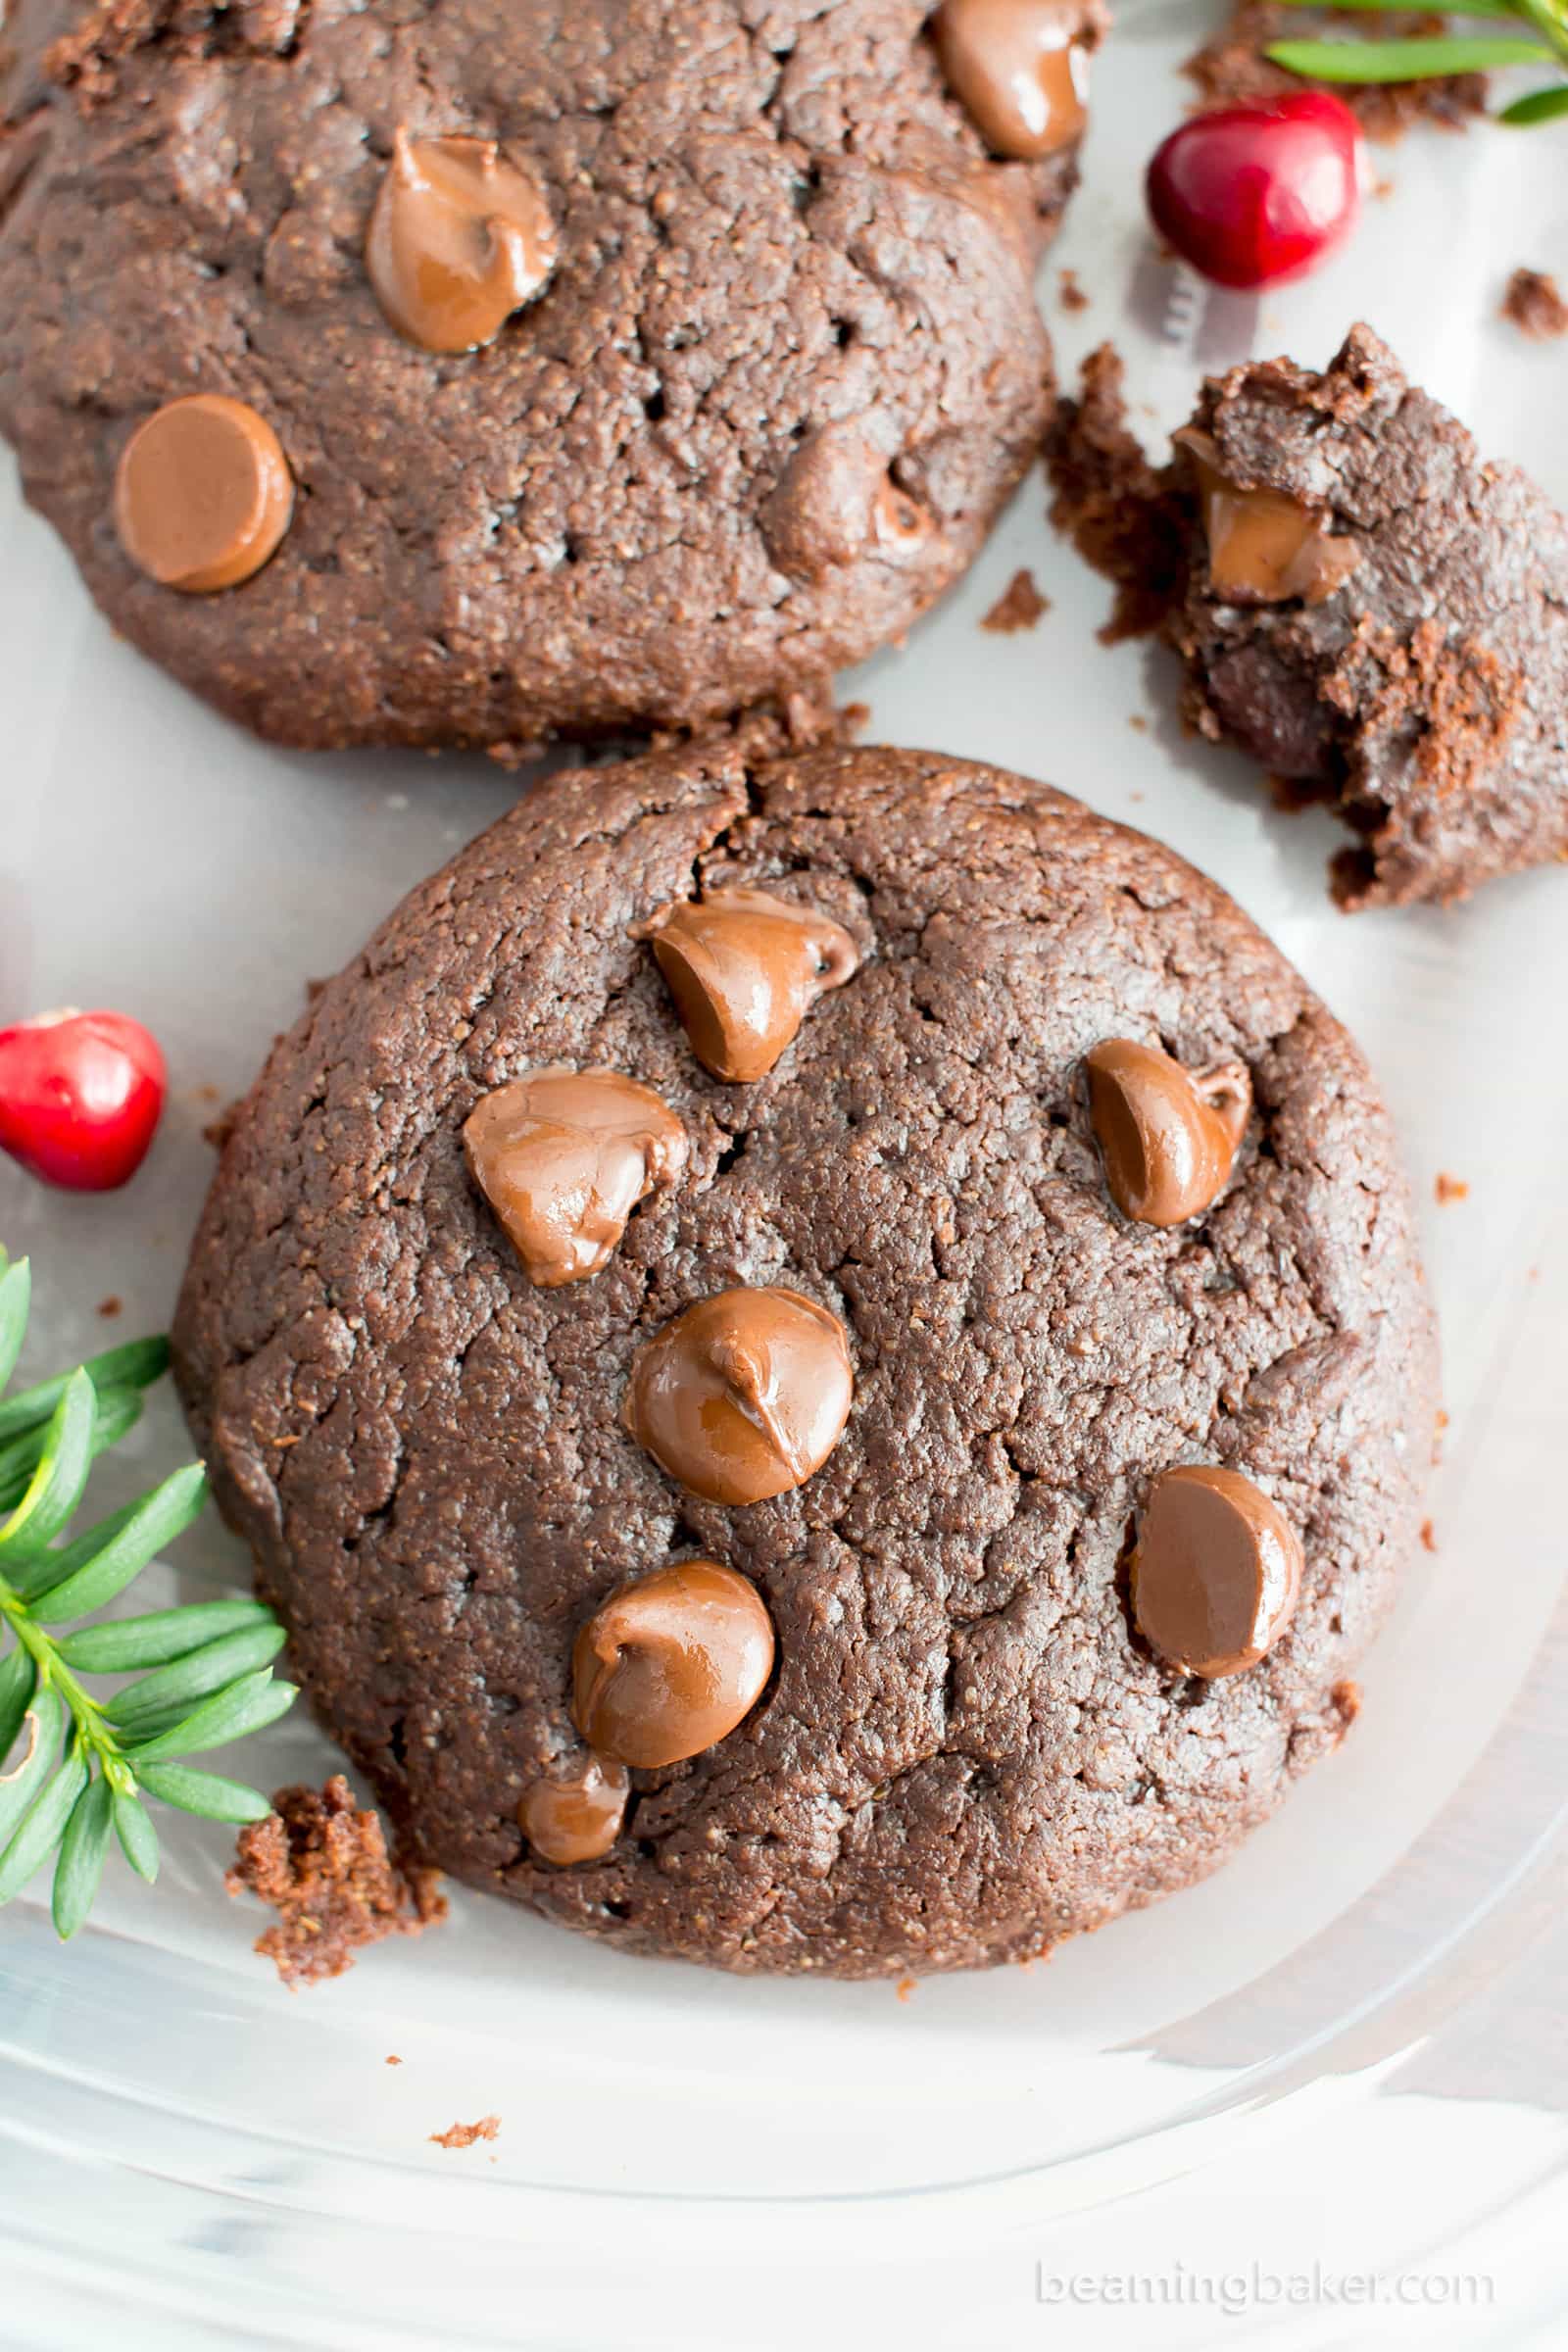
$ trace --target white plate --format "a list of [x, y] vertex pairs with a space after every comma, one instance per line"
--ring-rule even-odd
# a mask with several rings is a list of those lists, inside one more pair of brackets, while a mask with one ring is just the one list
[[[1215, 2160], [1247, 2168], [1303, 2114], [1380, 2159], [1359, 2210], [1382, 2257], [1520, 2196], [1549, 2152], [1530, 2132], [1568, 2098], [1568, 2064], [1508, 2045], [1513, 2002], [1486, 2040], [1494, 2133], [1481, 2174], [1413, 2214], [1376, 2132], [1419, 2111], [1416, 2145], [1443, 2145], [1442, 2081], [1391, 2099], [1413, 2046], [1475, 2052], [1463, 2021], [1528, 1940], [1532, 1905], [1560, 1863], [1564, 1798], [1560, 1473], [1568, 1384], [1568, 1255], [1558, 1207], [1568, 1150], [1568, 878], [1548, 871], [1493, 886], [1457, 911], [1341, 918], [1324, 894], [1329, 819], [1276, 815], [1248, 764], [1181, 738], [1164, 658], [1094, 640], [1108, 593], [1048, 530], [1040, 477], [1029, 480], [969, 583], [911, 641], [852, 679], [881, 738], [986, 758], [1050, 779], [1168, 840], [1233, 890], [1362, 1038], [1388, 1089], [1422, 1202], [1444, 1169], [1469, 1182], [1468, 1200], [1425, 1214], [1452, 1424], [1432, 1509], [1438, 1533], [1366, 1670], [1356, 1734], [1221, 1877], [1028, 1969], [928, 1983], [905, 2002], [890, 1987], [737, 1981], [620, 1958], [466, 1894], [438, 1937], [379, 1948], [345, 1982], [291, 1999], [248, 1949], [259, 1919], [220, 1895], [226, 1835], [169, 1818], [166, 1882], [153, 1893], [113, 1873], [91, 1931], [63, 1954], [34, 1902], [0, 1923], [0, 2192], [14, 2244], [7, 2345], [72, 2341], [100, 2309], [124, 2343], [562, 2341], [660, 2343], [798, 2341], [803, 2279], [852, 2279], [892, 2259], [873, 2318], [934, 2343], [1043, 2341], [1049, 2319], [1018, 2271], [980, 2328], [965, 2257], [1032, 2230]], [[118, 1200], [67, 1200], [0, 1165], [0, 1236], [38, 1272], [37, 1363], [51, 1366], [166, 1319], [210, 1161], [199, 1132], [299, 1007], [304, 980], [340, 964], [398, 896], [507, 806], [514, 785], [482, 760], [283, 755], [233, 732], [112, 638], [7, 469], [0, 479], [0, 699], [6, 738], [0, 865], [0, 1018], [63, 1001], [122, 1005], [156, 1028], [173, 1066], [172, 1111], [153, 1161]], [[1568, 265], [1568, 139], [1552, 131], [1412, 137], [1378, 164], [1392, 181], [1344, 258], [1264, 304], [1203, 297], [1164, 339], [1171, 277], [1142, 229], [1137, 182], [1147, 148], [1183, 100], [1171, 70], [1196, 31], [1164, 12], [1126, 23], [1102, 65], [1086, 188], [1041, 282], [1064, 363], [1110, 334], [1152, 429], [1190, 406], [1197, 368], [1275, 349], [1317, 364], [1364, 314], [1426, 384], [1568, 502], [1561, 352], [1531, 347], [1494, 316], [1514, 264]], [[1033, 633], [986, 635], [979, 617], [1025, 563], [1053, 607]], [[181, 1591], [242, 1580], [239, 1548], [210, 1524], [181, 1545]], [[108, 1477], [129, 1483], [178, 1459], [182, 1436], [165, 1400]], [[331, 1763], [313, 1731], [280, 1726], [249, 1770], [268, 1784]], [[462, 2154], [432, 2148], [428, 2133], [494, 2111], [501, 2137]], [[1058, 315], [1054, 270], [1070, 263], [1093, 299], [1085, 316]], [[1124, 2341], [1105, 2312], [1079, 2307], [1073, 2343]], [[1201, 2310], [1166, 2321], [1169, 2344], [1206, 2342]], [[681, 2305], [695, 2265], [712, 2291]]]

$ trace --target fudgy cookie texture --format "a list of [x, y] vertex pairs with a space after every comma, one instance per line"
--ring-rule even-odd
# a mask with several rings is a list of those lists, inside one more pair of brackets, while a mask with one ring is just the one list
[[1305, 596], [1240, 602], [1216, 585], [1190, 462], [1174, 477], [1188, 517], [1188, 589], [1167, 627], [1188, 667], [1185, 714], [1204, 735], [1239, 743], [1278, 776], [1331, 801], [1360, 838], [1335, 860], [1334, 891], [1347, 907], [1457, 899], [1493, 875], [1568, 857], [1568, 523], [1517, 466], [1484, 462], [1465, 426], [1408, 381], [1391, 351], [1361, 325], [1321, 374], [1282, 361], [1248, 365], [1205, 386], [1194, 420], [1229, 489], [1296, 502], [1350, 567]]
[[[27, 496], [61, 531], [115, 627], [223, 710], [274, 739], [307, 746], [381, 743], [501, 745], [690, 724], [810, 685], [904, 630], [968, 564], [1037, 444], [1052, 402], [1049, 347], [1031, 296], [1031, 267], [1075, 180], [1075, 143], [1034, 164], [995, 156], [945, 83], [919, 0], [19, 0], [0, 101], [0, 425], [19, 450]], [[394, 328], [367, 273], [366, 233], [399, 136], [494, 138], [545, 204], [544, 285], [481, 349], [442, 357]], [[182, 594], [138, 570], [115, 530], [116, 469], [135, 428], [163, 404], [191, 393], [240, 400], [276, 433], [296, 486], [292, 520], [266, 567], [219, 594]], [[1086, 40], [1099, 38], [1097, 0], [1085, 0]]]
[[[177, 1378], [224, 1512], [250, 1541], [310, 1694], [420, 1858], [619, 1946], [744, 1969], [881, 1975], [1021, 1959], [1207, 1873], [1340, 1739], [1356, 1701], [1349, 1678], [1415, 1542], [1436, 1412], [1433, 1334], [1389, 1120], [1353, 1042], [1237, 906], [1170, 851], [1038, 784], [932, 755], [842, 749], [758, 762], [735, 742], [655, 756], [535, 794], [411, 897], [276, 1048], [231, 1132], [195, 1245], [174, 1330]], [[739, 1727], [688, 1761], [635, 1772], [625, 1829], [602, 1857], [553, 1869], [528, 1847], [517, 1808], [541, 1777], [578, 1771], [584, 1751], [570, 1712], [573, 1641], [622, 1582], [693, 1552], [742, 1572], [762, 1595], [777, 1643], [771, 1678]], [[821, 1467], [794, 1490], [735, 1508], [682, 1493], [622, 1422], [634, 1354], [691, 1303], [734, 1286], [783, 1286], [844, 1320], [856, 1381], [847, 1426]], [[564, 1063], [627, 1071], [679, 1113], [691, 1145], [683, 1174], [644, 1199], [602, 1274], [559, 1289], [532, 1286], [464, 1168], [463, 1126], [478, 1100], [530, 1067]], [[1134, 1630], [1127, 1592], [1129, 1532], [1157, 1472], [1191, 1462], [1246, 1474], [1299, 1536], [1305, 1560], [1294, 1621], [1259, 1665], [1208, 1683], [1164, 1667]], [[737, 883], [805, 902], [854, 934], [860, 966], [816, 1004], [764, 1080], [726, 1086], [699, 1065], [640, 927], [666, 903]], [[1111, 1203], [1091, 1124], [1082, 1057], [1107, 1035], [1159, 1041], [1185, 1063], [1242, 1062], [1254, 1105], [1219, 1199], [1178, 1227], [1130, 1222]]]

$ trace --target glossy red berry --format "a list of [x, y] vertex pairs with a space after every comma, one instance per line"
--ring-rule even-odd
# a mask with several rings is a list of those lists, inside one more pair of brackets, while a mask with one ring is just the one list
[[1174, 250], [1204, 275], [1224, 286], [1246, 289], [1278, 282], [1306, 271], [1347, 235], [1358, 213], [1361, 175], [1359, 126], [1348, 105], [1328, 92], [1304, 90], [1272, 101], [1233, 106], [1194, 117], [1165, 138], [1149, 167], [1146, 197], [1153, 224]]
[[107, 1011], [67, 1011], [0, 1030], [0, 1147], [41, 1180], [71, 1190], [105, 1191], [125, 1184], [144, 1159], [163, 1110], [168, 1076], [162, 1051], [147, 1029], [128, 1016]]

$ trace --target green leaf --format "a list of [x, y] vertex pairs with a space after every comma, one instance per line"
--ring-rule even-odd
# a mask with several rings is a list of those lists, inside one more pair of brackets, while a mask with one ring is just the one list
[[[91, 1359], [83, 1367], [101, 1395], [108, 1389], [122, 1386], [139, 1390], [158, 1380], [170, 1362], [168, 1339], [160, 1336], [125, 1343]], [[45, 1423], [54, 1412], [74, 1373], [67, 1372], [0, 1402], [0, 1442]]]
[[30, 1304], [30, 1270], [28, 1260], [23, 1259], [7, 1266], [0, 1278], [0, 1392], [4, 1389], [15, 1368], [25, 1334]]
[[[1400, 0], [1281, 0], [1281, 4], [1348, 12], [1378, 14], [1400, 13]], [[1480, 18], [1507, 18], [1516, 16], [1523, 0], [1468, 0], [1468, 5], [1448, 7], [1433, 12], [1461, 19]]]
[[36, 1685], [36, 1664], [30, 1653], [19, 1642], [0, 1664], [0, 1771], [4, 1767], [31, 1702]]
[[22, 1501], [0, 1532], [0, 1570], [7, 1556], [46, 1545], [60, 1532], [79, 1504], [91, 1461], [98, 1394], [85, 1371], [73, 1375], [49, 1423], [38, 1462]]
[[35, 1622], [45, 1625], [61, 1623], [94, 1612], [109, 1603], [171, 1543], [192, 1523], [203, 1507], [207, 1491], [205, 1471], [198, 1464], [174, 1472], [133, 1507], [107, 1543], [72, 1573], [48, 1585], [30, 1609]]
[[14, 1898], [24, 1886], [61, 1838], [87, 1779], [88, 1767], [80, 1753], [73, 1753], [38, 1794], [0, 1858], [0, 1908]]
[[1521, 97], [1499, 111], [1496, 121], [1514, 126], [1525, 126], [1555, 118], [1568, 112], [1568, 85], [1558, 85]]
[[125, 1751], [140, 1779], [142, 1763], [186, 1755], [226, 1744], [268, 1725], [288, 1711], [298, 1693], [294, 1685], [274, 1682], [270, 1667], [248, 1676], [209, 1700], [178, 1725], [138, 1746]]
[[111, 1836], [114, 1793], [106, 1780], [99, 1776], [84, 1787], [72, 1812], [63, 1836], [52, 1890], [52, 1912], [57, 1933], [62, 1941], [69, 1941], [85, 1922], [100, 1885]]
[[258, 1822], [273, 1810], [268, 1798], [246, 1785], [176, 1764], [154, 1764], [144, 1767], [137, 1763], [138, 1778], [148, 1792], [166, 1803], [202, 1818], [230, 1823]]
[[159, 1869], [159, 1842], [152, 1821], [137, 1796], [116, 1790], [113, 1802], [114, 1826], [122, 1848], [132, 1869], [148, 1884], [156, 1883]]
[[259, 1600], [237, 1596], [201, 1603], [194, 1603], [82, 1629], [64, 1637], [58, 1643], [59, 1654], [74, 1671], [96, 1674], [133, 1671], [165, 1664], [183, 1657], [222, 1636], [272, 1621], [270, 1611]]
[[47, 1684], [37, 1691], [24, 1721], [24, 1753], [6, 1777], [0, 1779], [0, 1853], [4, 1850], [58, 1759], [65, 1709], [59, 1693]]
[[[141, 1395], [130, 1386], [98, 1391], [98, 1408], [90, 1446], [92, 1459], [121, 1441], [140, 1416], [142, 1408]], [[44, 1441], [43, 1431], [33, 1428], [0, 1447], [0, 1510], [7, 1510], [22, 1497], [37, 1465]]]
[[175, 1707], [189, 1708], [195, 1701], [226, 1689], [272, 1661], [285, 1642], [284, 1629], [274, 1621], [247, 1627], [220, 1638], [204, 1647], [150, 1674], [119, 1692], [104, 1711], [130, 1740], [137, 1737], [138, 1727]]
[[42, 1592], [50, 1591], [95, 1559], [128, 1522], [140, 1506], [133, 1500], [66, 1544], [7, 1566], [6, 1575], [14, 1590], [29, 1602]]
[[1541, 43], [1517, 37], [1485, 35], [1343, 42], [1290, 41], [1268, 45], [1263, 54], [1287, 70], [1310, 79], [1350, 84], [1372, 84], [1419, 79], [1484, 71], [1502, 66], [1554, 62], [1554, 51]]

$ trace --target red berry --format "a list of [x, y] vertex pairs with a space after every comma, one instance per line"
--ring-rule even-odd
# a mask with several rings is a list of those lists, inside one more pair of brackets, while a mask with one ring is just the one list
[[1355, 118], [1345, 102], [1326, 92], [1304, 90], [1270, 102], [1231, 106], [1192, 118], [1164, 140], [1148, 168], [1146, 199], [1155, 226], [1177, 253], [1209, 278], [1227, 287], [1248, 288], [1277, 282], [1309, 270], [1348, 232], [1359, 207], [1360, 132]]
[[43, 1181], [71, 1190], [101, 1191], [122, 1186], [141, 1164], [159, 1122], [166, 1094], [166, 1065], [158, 1043], [140, 1023], [120, 1013], [67, 1011], [0, 1030], [0, 1147]]

